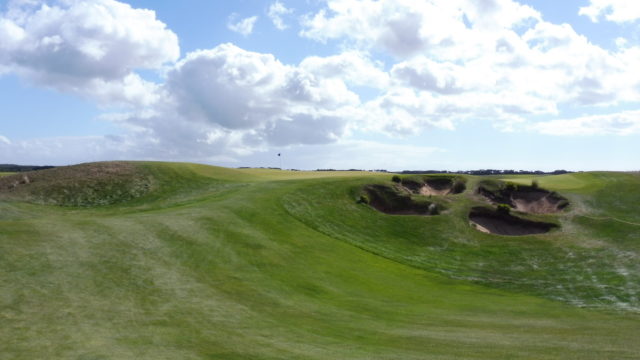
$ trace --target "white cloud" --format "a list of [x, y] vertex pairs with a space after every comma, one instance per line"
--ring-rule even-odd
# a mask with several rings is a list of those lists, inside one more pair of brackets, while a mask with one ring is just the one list
[[596, 115], [586, 116], [570, 119], [560, 119], [536, 123], [529, 126], [529, 129], [547, 135], [567, 136], [576, 135], [584, 136], [591, 135], [617, 135], [624, 136], [640, 134], [640, 111], [635, 110], [602, 115]]
[[276, 0], [275, 2], [271, 4], [268, 10], [267, 14], [276, 28], [279, 30], [284, 30], [288, 27], [284, 22], [283, 16], [285, 16], [293, 13], [293, 9], [288, 8], [280, 1]]
[[[607, 106], [637, 100], [640, 95], [640, 74], [635, 70], [640, 54], [639, 47], [625, 47], [615, 51], [609, 51], [591, 43], [585, 36], [579, 34], [568, 24], [556, 25], [544, 20], [538, 11], [510, 0], [471, 1], [467, 0], [392, 0], [326, 0], [326, 7], [313, 14], [308, 14], [303, 22], [302, 36], [322, 42], [339, 41], [343, 47], [359, 50], [350, 52], [364, 54], [382, 51], [394, 56], [384, 94], [366, 104], [367, 111], [378, 116], [368, 116], [369, 127], [391, 133], [414, 133], [431, 126], [450, 128], [467, 119], [492, 119], [499, 129], [509, 130], [532, 114], [557, 115], [560, 103], [578, 106]], [[368, 70], [362, 74], [376, 72]]]
[[[68, 91], [95, 99], [102, 104], [114, 101], [138, 105], [137, 101], [150, 102], [154, 86], [133, 73], [134, 69], [159, 69], [164, 63], [176, 61], [179, 56], [178, 37], [155, 17], [155, 13], [149, 10], [133, 9], [130, 5], [112, 0], [79, 1], [73, 0], [59, 0], [50, 5], [42, 1], [13, 1], [7, 12], [0, 15], [0, 65], [13, 72], [17, 73], [35, 83], [63, 91]], [[112, 90], [98, 90], [104, 86]], [[112, 95], [121, 92], [117, 97]]]
[[409, 61], [396, 64], [391, 70], [391, 75], [399, 84], [426, 91], [444, 94], [454, 94], [469, 90], [475, 86], [472, 82], [475, 76], [463, 66], [458, 65], [450, 62], [437, 62], [425, 57], [418, 57]]
[[[304, 20], [301, 35], [319, 41], [346, 38], [355, 46], [366, 48], [378, 48], [400, 57], [412, 56], [418, 53], [428, 53], [434, 56], [445, 57], [454, 54], [458, 57], [475, 55], [481, 49], [477, 46], [481, 39], [476, 38], [478, 31], [492, 31], [515, 28], [527, 20], [536, 21], [540, 17], [539, 13], [527, 6], [521, 5], [510, 0], [494, 0], [484, 1], [460, 0], [413, 1], [407, 0], [327, 0], [327, 7], [314, 14], [308, 14]], [[470, 42], [474, 37], [476, 44]]]
[[236, 21], [237, 14], [234, 14], [230, 16], [227, 26], [229, 30], [236, 32], [246, 37], [252, 33], [256, 22], [258, 20], [258, 16], [254, 16], [242, 19]]
[[0, 143], [3, 143], [7, 145], [11, 145], [11, 142], [7, 137], [0, 135]]
[[162, 99], [146, 110], [102, 117], [123, 127], [141, 139], [154, 139], [141, 142], [144, 154], [162, 154], [169, 159], [186, 158], [200, 159], [215, 155], [230, 158], [247, 155], [264, 149], [268, 146], [285, 146], [299, 144], [322, 144], [334, 142], [342, 138], [348, 133], [351, 123], [348, 114], [359, 105], [359, 97], [351, 92], [340, 79], [319, 77], [299, 66], [284, 65], [272, 55], [246, 51], [231, 44], [223, 44], [209, 50], [201, 50], [190, 53], [167, 73], [166, 84], [157, 92], [162, 94]]
[[608, 21], [620, 23], [627, 22], [631, 22], [640, 19], [640, 3], [635, 0], [591, 0], [588, 6], [581, 7], [578, 14], [587, 16], [594, 22], [598, 22], [602, 17]]
[[[287, 147], [330, 145], [353, 158], [368, 151], [380, 157], [373, 146], [347, 142], [355, 131], [404, 136], [435, 128], [454, 130], [469, 121], [489, 120], [500, 130], [526, 129], [544, 134], [636, 134], [638, 128], [633, 113], [543, 122], [529, 126], [526, 118], [532, 114], [558, 117], [560, 105], [605, 107], [623, 102], [636, 102], [640, 95], [640, 73], [635, 70], [640, 59], [640, 48], [627, 45], [609, 51], [597, 46], [569, 26], [546, 22], [534, 9], [510, 0], [413, 0], [328, 0], [326, 8], [306, 17], [301, 35], [317, 41], [339, 41], [341, 52], [327, 57], [309, 56], [297, 64], [284, 64], [271, 54], [250, 52], [229, 43], [190, 53], [178, 61], [177, 37], [150, 12], [111, 0], [80, 1], [58, 0], [54, 5], [22, 0], [0, 16], [0, 70], [18, 73], [34, 83], [94, 99], [102, 104], [135, 104], [131, 112], [100, 117], [123, 128], [123, 136], [45, 139], [12, 143], [0, 136], [0, 153], [24, 156], [29, 152], [61, 155], [85, 146], [90, 150], [67, 156], [80, 161], [124, 157], [132, 158], [207, 161], [214, 159], [231, 161], [267, 150], [270, 146]], [[158, 69], [163, 66], [164, 84], [147, 82], [134, 71], [140, 68]], [[257, 19], [257, 15], [228, 25], [249, 36]], [[273, 3], [271, 15], [287, 15], [281, 2]], [[425, 149], [383, 148], [382, 152], [421, 151]], [[356, 90], [369, 95], [362, 101]]]
[[303, 114], [321, 117], [325, 114], [332, 114], [341, 107], [358, 104], [358, 96], [350, 92], [341, 80], [317, 77], [301, 68], [282, 64], [272, 55], [246, 51], [231, 44], [222, 44], [213, 49], [193, 52], [187, 55], [168, 75], [166, 89], [172, 96], [181, 112], [192, 119], [215, 123], [230, 129], [254, 128], [276, 120], [291, 121], [296, 120], [296, 114]]
[[348, 51], [337, 55], [325, 57], [312, 56], [306, 58], [301, 62], [300, 67], [311, 73], [315, 74], [323, 78], [334, 78], [341, 79], [350, 84], [358, 86], [366, 86], [383, 89], [389, 85], [389, 76], [383, 69], [381, 63], [374, 62], [364, 53], [352, 51]]

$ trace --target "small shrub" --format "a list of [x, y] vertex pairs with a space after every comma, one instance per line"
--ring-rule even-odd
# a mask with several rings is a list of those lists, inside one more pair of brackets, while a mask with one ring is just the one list
[[497, 207], [497, 213], [507, 215], [510, 213], [511, 209], [511, 208], [509, 205], [505, 204], [499, 204]]
[[505, 190], [509, 191], [507, 192], [512, 192], [517, 190], [517, 185], [513, 183], [506, 183], [505, 186]]
[[396, 183], [400, 183], [401, 181], [401, 180], [400, 176], [396, 175], [395, 174], [392, 178], [392, 182]]
[[539, 187], [538, 181], [536, 180], [532, 180], [531, 185], [532, 188], [534, 189], [538, 189]]
[[367, 194], [361, 194], [359, 199], [358, 202], [359, 203], [366, 204], [370, 204], [370, 200]]
[[453, 184], [452, 189], [452, 193], [457, 194], [464, 192], [466, 188], [464, 181], [460, 180], [456, 180]]

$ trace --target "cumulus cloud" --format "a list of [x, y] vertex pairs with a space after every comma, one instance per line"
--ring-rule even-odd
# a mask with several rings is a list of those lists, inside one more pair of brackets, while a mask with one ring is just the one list
[[602, 115], [596, 115], [586, 116], [570, 119], [562, 119], [554, 120], [532, 124], [528, 129], [547, 135], [555, 135], [559, 136], [572, 135], [586, 136], [591, 135], [619, 135], [624, 136], [640, 134], [640, 111], [635, 110]]
[[469, 90], [474, 85], [470, 83], [474, 78], [473, 74], [469, 73], [464, 66], [448, 62], [437, 62], [425, 57], [419, 57], [409, 61], [396, 64], [391, 70], [391, 75], [399, 84], [409, 86], [421, 90], [443, 94], [454, 94]]
[[[302, 36], [315, 41], [339, 41], [340, 53], [329, 56], [309, 56], [297, 64], [284, 64], [272, 54], [247, 51], [230, 43], [192, 52], [180, 59], [177, 38], [151, 11], [135, 9], [113, 0], [60, 0], [47, 3], [34, 0], [15, 1], [0, 18], [0, 71], [17, 73], [33, 83], [88, 97], [104, 104], [135, 104], [131, 111], [100, 117], [123, 128], [122, 135], [107, 137], [65, 138], [10, 142], [0, 136], [0, 153], [23, 157], [30, 150], [54, 155], [85, 146], [90, 149], [74, 157], [87, 156], [87, 160], [125, 157], [201, 161], [230, 161], [274, 147], [341, 145], [344, 154], [360, 153], [371, 144], [345, 145], [349, 135], [357, 131], [382, 133], [394, 136], [415, 134], [431, 128], [454, 130], [468, 121], [488, 120], [504, 131], [522, 129], [545, 134], [629, 134], [637, 132], [636, 112], [527, 124], [529, 115], [558, 116], [560, 105], [604, 107], [638, 99], [640, 95], [640, 73], [634, 70], [640, 58], [640, 48], [626, 45], [612, 51], [596, 46], [569, 26], [549, 23], [535, 10], [511, 0], [393, 0], [326, 0], [326, 7], [304, 17]], [[228, 26], [245, 35], [252, 33], [257, 16], [230, 22]], [[268, 10], [274, 25], [280, 29], [282, 17], [291, 12], [277, 0]], [[145, 81], [135, 70], [163, 68], [163, 84]], [[362, 100], [356, 91], [370, 95]], [[393, 148], [419, 152], [425, 149]]]
[[269, 146], [286, 146], [300, 144], [324, 144], [334, 142], [344, 137], [351, 125], [349, 113], [360, 104], [358, 96], [349, 90], [342, 80], [317, 76], [302, 67], [283, 64], [272, 55], [247, 51], [230, 44], [222, 44], [212, 49], [196, 51], [188, 54], [167, 73], [166, 82], [159, 91], [163, 96], [161, 101], [143, 111], [115, 114], [103, 118], [118, 124], [140, 139], [147, 139], [138, 146], [144, 154], [161, 154], [170, 159], [202, 159], [212, 155], [221, 156], [230, 159], [264, 150]]
[[[625, 46], [616, 51], [606, 50], [594, 44], [567, 24], [558, 25], [545, 21], [540, 13], [531, 7], [509, 0], [469, 1], [463, 0], [404, 1], [400, 0], [326, 0], [326, 7], [304, 17], [302, 36], [321, 42], [338, 41], [343, 47], [355, 49], [364, 54], [381, 51], [393, 55], [390, 71], [381, 76], [369, 68], [371, 78], [387, 78], [382, 96], [365, 104], [368, 112], [379, 115], [370, 117], [375, 128], [391, 133], [412, 133], [429, 126], [451, 128], [466, 119], [493, 119], [498, 129], [509, 130], [532, 114], [557, 115], [560, 103], [581, 106], [607, 106], [635, 100], [640, 96], [640, 80], [635, 69], [640, 53], [637, 47]], [[359, 64], [360, 69], [368, 68]]]
[[237, 20], [237, 14], [232, 14], [229, 19], [227, 26], [229, 30], [236, 32], [246, 37], [252, 33], [255, 24], [258, 19], [258, 16], [247, 17], [243, 19]]
[[268, 10], [267, 14], [276, 28], [279, 30], [284, 30], [288, 28], [284, 21], [283, 17], [289, 15], [293, 13], [293, 9], [288, 8], [280, 1], [276, 0], [275, 2], [271, 4]]
[[342, 79], [350, 84], [358, 86], [366, 86], [383, 89], [387, 87], [389, 83], [389, 76], [384, 70], [381, 63], [372, 61], [366, 54], [354, 51], [347, 51], [340, 54], [326, 57], [311, 56], [306, 58], [301, 62], [300, 67], [322, 78], [331, 78]]
[[155, 85], [145, 81], [134, 73], [134, 69], [159, 69], [164, 63], [176, 61], [179, 56], [178, 37], [155, 17], [155, 13], [149, 10], [133, 9], [130, 5], [112, 0], [79, 1], [74, 0], [48, 2], [40, 1], [11, 1], [8, 11], [0, 15], [0, 64], [5, 70], [17, 73], [34, 83], [59, 90], [73, 92], [107, 104], [114, 101], [135, 104], [141, 102], [145, 104], [153, 101]]
[[508, 0], [473, 1], [469, 0], [428, 1], [386, 0], [327, 0], [327, 7], [314, 14], [308, 14], [303, 21], [301, 35], [316, 40], [325, 42], [332, 39], [348, 38], [356, 46], [368, 48], [378, 48], [400, 57], [410, 56], [418, 53], [425, 52], [438, 56], [446, 56], [446, 51], [453, 52], [459, 57], [469, 53], [468, 39], [476, 36], [478, 30], [489, 31], [514, 28], [527, 20], [536, 20], [540, 18], [540, 14], [530, 7]]
[[358, 96], [351, 92], [340, 79], [321, 78], [299, 67], [284, 65], [272, 55], [246, 51], [231, 44], [222, 44], [213, 49], [198, 51], [189, 54], [168, 74], [166, 88], [177, 108], [185, 116], [196, 121], [214, 123], [229, 129], [239, 129], [262, 128], [278, 121], [306, 121], [334, 116], [342, 107], [356, 105], [359, 101]]
[[640, 3], [634, 0], [591, 0], [588, 6], [581, 7], [579, 10], [579, 14], [589, 17], [594, 22], [598, 22], [602, 17], [608, 21], [620, 23], [631, 22], [640, 19]]

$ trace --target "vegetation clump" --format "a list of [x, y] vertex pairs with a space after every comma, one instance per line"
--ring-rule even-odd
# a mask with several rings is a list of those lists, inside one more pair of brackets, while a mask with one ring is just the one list
[[154, 185], [153, 177], [137, 164], [128, 162], [100, 162], [61, 167], [20, 173], [0, 178], [0, 200], [24, 201], [41, 204], [84, 207], [107, 205], [125, 202], [145, 195], [151, 191]]
[[366, 194], [361, 194], [359, 198], [358, 202], [362, 204], [370, 204], [370, 200], [368, 195]]
[[505, 204], [498, 204], [496, 211], [498, 213], [507, 215], [510, 213], [511, 209], [511, 208], [509, 205]]

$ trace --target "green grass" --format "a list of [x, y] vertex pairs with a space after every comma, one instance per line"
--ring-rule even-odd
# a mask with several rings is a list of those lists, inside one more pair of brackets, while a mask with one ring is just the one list
[[[355, 201], [362, 184], [391, 181], [389, 174], [296, 172], [248, 169], [229, 169], [179, 163], [137, 163], [158, 182], [153, 192], [124, 203], [88, 208], [37, 205], [13, 200], [0, 203], [0, 359], [637, 359], [640, 352], [638, 302], [638, 228], [612, 219], [590, 220], [586, 216], [623, 216], [629, 220], [637, 219], [623, 210], [633, 211], [635, 178], [626, 174], [575, 174], [582, 185], [566, 185], [570, 191], [539, 182], [579, 202], [557, 218], [563, 230], [542, 236], [510, 238], [472, 232], [466, 221], [466, 210], [479, 202], [470, 191], [438, 200], [449, 203], [446, 215], [427, 217], [385, 215]], [[469, 176], [468, 188], [479, 179]], [[615, 193], [621, 185], [628, 194]]]
[[2, 177], [14, 174], [15, 173], [9, 172], [0, 172], [0, 177]]

